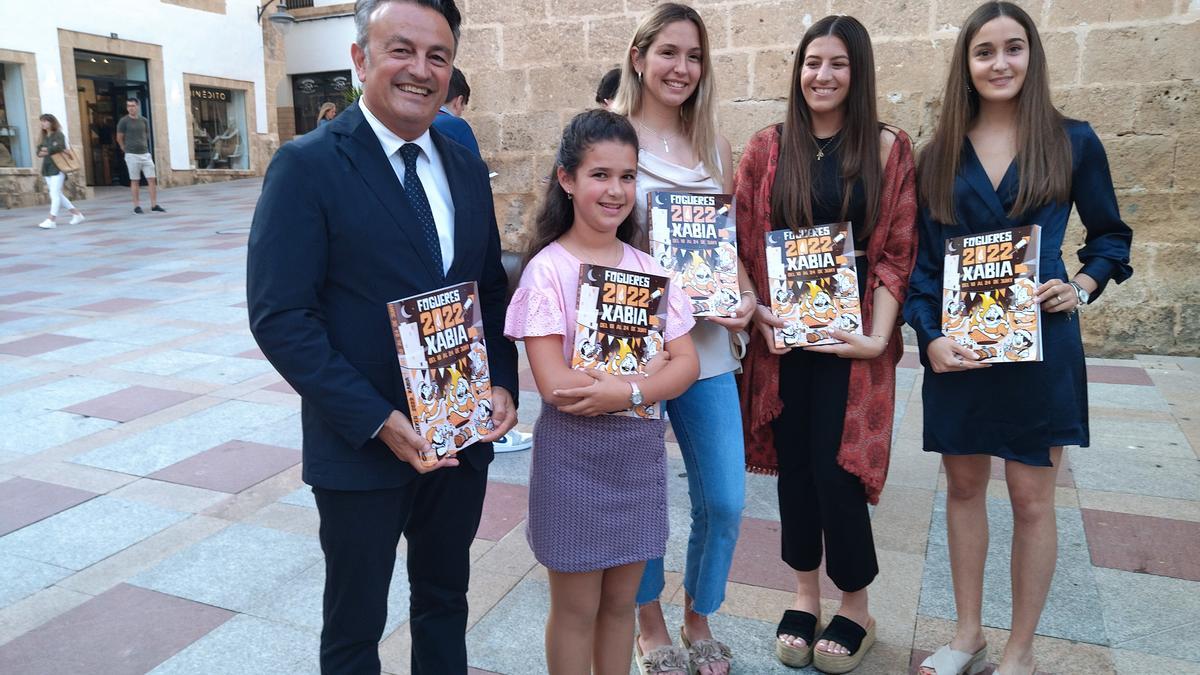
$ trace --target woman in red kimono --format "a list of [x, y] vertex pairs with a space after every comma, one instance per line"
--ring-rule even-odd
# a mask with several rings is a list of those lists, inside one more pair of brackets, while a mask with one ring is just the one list
[[[864, 335], [833, 331], [842, 344], [785, 351], [774, 348], [770, 329], [784, 326], [764, 305], [754, 315], [760, 337], [752, 339], [739, 385], [749, 469], [777, 475], [784, 559], [797, 573], [797, 596], [777, 629], [776, 653], [785, 664], [798, 667], [813, 661], [819, 670], [841, 673], [854, 669], [874, 640], [874, 622], [868, 611], [867, 587], [878, 572], [867, 505], [877, 502], [886, 476], [893, 424], [895, 366], [903, 352], [898, 316], [915, 254], [916, 195], [911, 141], [903, 131], [877, 121], [873, 56], [867, 30], [853, 17], [829, 16], [812, 25], [798, 47], [785, 123], [760, 130], [748, 143], [735, 180], [739, 253], [756, 289], [768, 289], [764, 245], [766, 232], [848, 221], [852, 223]], [[841, 608], [817, 637], [820, 609], [818, 570], [823, 541], [828, 575], [843, 593]]]

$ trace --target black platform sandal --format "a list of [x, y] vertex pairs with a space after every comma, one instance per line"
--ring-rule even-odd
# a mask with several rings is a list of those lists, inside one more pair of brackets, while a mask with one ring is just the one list
[[835, 615], [816, 641], [824, 640], [841, 645], [850, 652], [845, 655], [833, 655], [818, 650], [814, 651], [813, 662], [815, 667], [822, 672], [836, 674], [847, 673], [858, 667], [866, 653], [875, 642], [875, 622], [873, 618], [866, 629], [846, 617]]
[[[780, 662], [789, 667], [800, 668], [808, 666], [813, 661], [813, 649], [818, 621], [817, 617], [810, 613], [798, 610], [786, 610], [777, 628], [775, 646], [776, 655]], [[788, 635], [805, 640], [806, 644], [803, 648], [790, 645], [777, 638], [783, 635]]]

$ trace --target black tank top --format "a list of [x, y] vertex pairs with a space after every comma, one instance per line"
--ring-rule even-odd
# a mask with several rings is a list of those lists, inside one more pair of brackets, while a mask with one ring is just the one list
[[815, 138], [817, 148], [823, 148], [823, 158], [819, 160], [814, 155], [810, 168], [813, 187], [811, 204], [814, 224], [819, 225], [847, 221], [851, 222], [856, 241], [856, 248], [866, 250], [866, 239], [861, 236], [865, 230], [866, 212], [865, 193], [860, 177], [854, 181], [847, 212], [843, 217], [842, 208], [844, 192], [844, 182], [841, 172], [841, 157], [843, 136], [840, 132], [832, 138]]

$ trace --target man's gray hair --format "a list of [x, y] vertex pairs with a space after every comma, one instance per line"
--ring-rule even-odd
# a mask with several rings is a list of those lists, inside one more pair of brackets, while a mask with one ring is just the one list
[[369, 37], [369, 25], [371, 17], [380, 6], [393, 2], [409, 2], [432, 9], [440, 13], [447, 20], [454, 38], [454, 46], [457, 51], [460, 34], [461, 15], [454, 0], [357, 0], [355, 4], [354, 17], [356, 32], [356, 43], [365, 53], [369, 53], [368, 47]]

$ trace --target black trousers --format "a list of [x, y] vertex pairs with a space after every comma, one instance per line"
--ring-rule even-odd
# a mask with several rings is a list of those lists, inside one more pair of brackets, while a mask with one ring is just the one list
[[323, 675], [364, 674], [377, 675], [381, 670], [378, 647], [387, 620], [387, 598], [401, 533], [407, 539], [407, 568], [410, 590], [411, 672], [415, 675], [458, 675], [467, 673], [465, 638], [468, 609], [469, 549], [479, 525], [487, 480], [486, 468], [477, 470], [464, 461], [461, 465], [417, 477], [401, 488], [366, 491], [338, 491], [313, 487], [320, 518], [320, 542], [325, 555], [326, 568], [320, 658]]
[[837, 461], [848, 394], [850, 361], [836, 356], [795, 349], [781, 358], [780, 393], [784, 406], [781, 414], [773, 423], [779, 470], [777, 486], [781, 519], [782, 559], [796, 571], [811, 571], [819, 568], [824, 547], [827, 574], [840, 590], [852, 593], [866, 587], [879, 573], [865, 491], [859, 479], [839, 466]]

